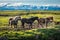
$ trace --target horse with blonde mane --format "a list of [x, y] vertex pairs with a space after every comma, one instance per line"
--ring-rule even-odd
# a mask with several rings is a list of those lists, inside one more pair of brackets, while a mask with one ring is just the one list
[[21, 17], [20, 16], [17, 16], [9, 18], [9, 24], [11, 27], [11, 29], [13, 25], [15, 29], [16, 27], [17, 29], [18, 20], [21, 20]]

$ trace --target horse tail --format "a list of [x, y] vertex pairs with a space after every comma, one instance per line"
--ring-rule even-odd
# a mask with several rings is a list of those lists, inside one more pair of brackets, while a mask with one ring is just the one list
[[8, 26], [12, 25], [11, 24], [11, 20], [12, 22], [13, 18], [10, 18], [9, 21]]

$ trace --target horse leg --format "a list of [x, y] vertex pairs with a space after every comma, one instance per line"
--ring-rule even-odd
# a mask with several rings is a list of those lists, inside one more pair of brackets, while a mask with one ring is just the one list
[[8, 25], [9, 27], [10, 25], [10, 21]]
[[14, 27], [15, 29], [15, 24]]
[[24, 28], [24, 23], [22, 23], [22, 27]]
[[40, 23], [40, 24], [43, 29], [43, 23]]
[[38, 22], [38, 28], [40, 24], [40, 23], [39, 19]]
[[16, 27], [17, 29], [17, 24]]
[[47, 22], [46, 25], [46, 29], [48, 25], [48, 24]]
[[31, 23], [31, 27], [32, 29], [32, 25]]
[[41, 23], [38, 23], [38, 28], [40, 24]]
[[38, 24], [37, 26], [38, 28], [40, 24], [38, 20]]
[[42, 23], [41, 26], [43, 28], [44, 28]]
[[28, 26], [30, 26], [29, 29], [33, 28], [32, 27], [32, 23]]
[[12, 29], [12, 25], [11, 23], [11, 27]]
[[14, 28], [17, 28], [17, 25], [14, 25]]
[[38, 28], [40, 24], [43, 29], [43, 23], [38, 23]]

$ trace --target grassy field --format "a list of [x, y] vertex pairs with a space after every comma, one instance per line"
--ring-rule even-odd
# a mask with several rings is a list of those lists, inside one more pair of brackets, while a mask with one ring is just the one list
[[38, 11], [40, 10], [36, 11], [37, 10], [33, 11], [29, 11], [23, 10], [19, 10], [15, 11], [17, 10], [12, 11], [10, 10], [11, 11], [5, 10], [7, 11], [0, 11], [0, 26], [4, 26], [9, 24], [8, 23], [9, 17], [17, 16], [17, 15], [22, 17], [23, 18], [28, 18], [32, 16], [38, 16], [39, 18], [43, 18], [47, 17], [52, 16], [54, 17], [54, 21], [60, 21], [60, 12], [58, 11]]
[[[59, 36], [60, 38], [60, 25], [55, 25], [53, 29], [52, 27], [50, 28], [38, 28], [40, 29], [36, 28], [38, 29], [26, 30], [20, 30], [20, 28], [16, 30], [13, 28], [9, 28], [8, 26], [8, 22], [10, 17], [19, 16], [21, 16], [23, 18], [28, 18], [32, 16], [38, 16], [39, 18], [43, 18], [47, 17], [52, 16], [54, 17], [54, 21], [59, 21], [60, 23], [60, 11], [46, 11], [34, 10], [36, 11], [32, 10], [29, 11], [25, 10], [15, 10], [13, 11], [9, 10], [11, 11], [5, 10], [7, 11], [0, 11], [0, 39], [5, 40], [3, 39], [10, 40], [14, 40], [12, 39], [17, 40], [60, 40]], [[19, 25], [20, 25], [20, 24], [19, 23]], [[6, 29], [6, 27], [7, 27], [7, 28]]]

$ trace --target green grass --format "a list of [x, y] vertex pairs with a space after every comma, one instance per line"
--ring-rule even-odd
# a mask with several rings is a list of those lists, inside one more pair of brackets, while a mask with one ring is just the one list
[[[52, 27], [50, 28], [43, 28], [39, 29], [41, 28], [38, 29], [26, 30], [20, 30], [20, 28], [16, 30], [12, 28], [12, 29], [8, 27], [9, 16], [10, 17], [12, 17], [18, 15], [22, 17], [23, 18], [28, 18], [32, 16], [38, 16], [39, 18], [43, 18], [47, 17], [52, 16], [54, 17], [54, 21], [60, 21], [60, 15], [60, 11], [42, 11], [38, 10], [34, 11], [32, 9], [28, 14], [28, 11], [24, 10], [18, 10], [10, 11], [12, 10], [8, 11], [9, 10], [5, 11], [0, 11], [0, 15], [9, 15], [7, 16], [0, 16], [0, 40], [2, 37], [2, 40], [4, 39], [9, 40], [14, 40], [12, 39], [17, 40], [60, 40], [59, 36], [60, 38], [60, 25], [55, 25], [53, 29]], [[46, 14], [41, 14], [42, 12]], [[38, 38], [35, 37], [38, 36]], [[58, 13], [59, 15], [57, 15]], [[56, 13], [56, 14], [55, 15], [55, 13]], [[19, 23], [19, 25], [20, 25], [20, 24]], [[6, 28], [7, 27], [9, 28]]]
[[[42, 28], [29, 30], [20, 30], [20, 28], [16, 30], [13, 28], [12, 29], [8, 27], [8, 22], [10, 17], [17, 16], [18, 15], [22, 17], [23, 18], [28, 18], [32, 16], [38, 16], [40, 18], [45, 18], [51, 16], [55, 17], [54, 18], [54, 21], [60, 21], [60, 14], [59, 14], [60, 12], [58, 11], [39, 11], [41, 10], [34, 11], [30, 11], [28, 14], [28, 11], [26, 11], [20, 10], [22, 11], [17, 10], [13, 11], [7, 11], [9, 10], [5, 11], [0, 11], [0, 15], [9, 15], [7, 16], [0, 16], [0, 38], [4, 39], [13, 40], [13, 39], [16, 40], [60, 40], [59, 36], [60, 38], [60, 25], [54, 25], [54, 28], [50, 27], [52, 28]], [[45, 13], [46, 14], [41, 14], [41, 12]], [[35, 37], [38, 36], [38, 38]], [[58, 13], [59, 15], [57, 15]], [[55, 13], [56, 13], [56, 14], [55, 15]], [[20, 24], [19, 23], [19, 25], [20, 25]]]
[[[55, 28], [47, 28], [37, 29], [27, 30], [15, 31], [10, 31], [6, 30], [8, 31], [5, 30], [0, 32], [0, 37], [6, 39], [4, 38], [9, 39], [11, 40], [13, 39], [17, 40], [15, 39], [20, 40], [56, 40], [54, 39], [59, 40], [60, 38], [59, 39], [60, 35], [60, 33], [59, 29], [60, 31], [60, 26], [55, 26]], [[35, 37], [38, 36], [38, 38]]]
[[29, 13], [31, 14], [32, 13], [41, 13], [52, 14], [56, 14], [54, 13], [59, 14], [60, 14], [60, 11], [47, 11], [43, 10], [45, 11], [37, 10], [29, 10], [31, 11], [23, 10], [3, 10], [5, 11], [0, 11], [0, 15], [4, 15], [2, 14], [11, 16], [20, 15], [21, 15]]

